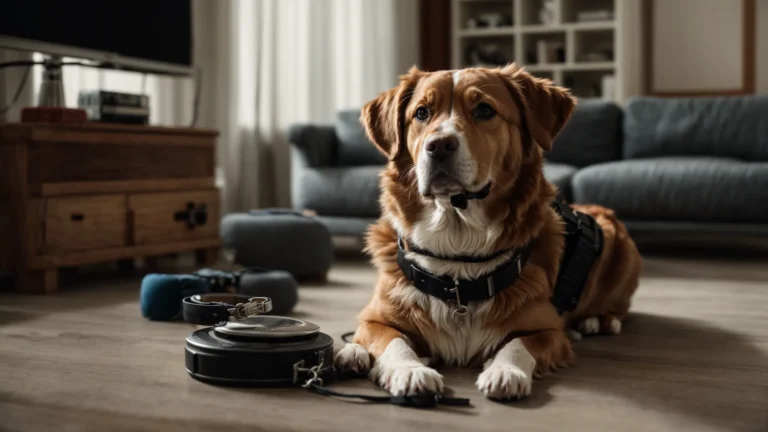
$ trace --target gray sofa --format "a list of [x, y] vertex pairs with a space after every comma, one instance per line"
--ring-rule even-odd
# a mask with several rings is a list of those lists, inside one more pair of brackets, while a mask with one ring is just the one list
[[[600, 204], [613, 208], [631, 230], [649, 232], [736, 234], [749, 236], [768, 235], [768, 96], [676, 99], [640, 97], [629, 100], [624, 107], [601, 101], [582, 101], [546, 157], [545, 174], [571, 202]], [[294, 125], [288, 134], [292, 145], [292, 198], [294, 208], [315, 210], [334, 235], [360, 235], [378, 215], [378, 176], [386, 160], [367, 140], [358, 120], [359, 110], [340, 112], [334, 125]]]

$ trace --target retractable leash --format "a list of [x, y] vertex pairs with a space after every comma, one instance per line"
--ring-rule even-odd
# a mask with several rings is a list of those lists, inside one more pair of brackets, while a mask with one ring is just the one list
[[[264, 315], [272, 310], [271, 298], [229, 293], [209, 293], [190, 296], [183, 299], [183, 316], [185, 321], [195, 324], [207, 326], [192, 333], [186, 338], [185, 359], [186, 369], [190, 376], [202, 382], [214, 385], [242, 387], [298, 387], [325, 396], [410, 407], [428, 408], [440, 405], [455, 406], [469, 406], [470, 399], [447, 397], [437, 393], [427, 392], [406, 396], [380, 396], [339, 392], [324, 386], [328, 383], [366, 377], [359, 374], [339, 371], [333, 367], [333, 339], [313, 323], [288, 317]], [[352, 333], [341, 336], [345, 341]]]

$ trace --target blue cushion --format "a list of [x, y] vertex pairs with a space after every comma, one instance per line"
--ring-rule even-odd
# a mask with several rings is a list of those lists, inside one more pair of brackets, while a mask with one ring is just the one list
[[620, 161], [587, 167], [575, 174], [572, 183], [573, 200], [579, 203], [604, 205], [615, 210], [619, 217], [630, 219], [669, 220], [700, 222], [756, 222], [765, 223], [768, 219], [768, 163], [752, 163], [722, 158], [703, 158], [668, 157], [652, 159]]
[[715, 156], [757, 161], [768, 161], [768, 95], [742, 97], [670, 98], [658, 98], [642, 97], [630, 99], [626, 106], [624, 130], [624, 157], [628, 159], [662, 156]]

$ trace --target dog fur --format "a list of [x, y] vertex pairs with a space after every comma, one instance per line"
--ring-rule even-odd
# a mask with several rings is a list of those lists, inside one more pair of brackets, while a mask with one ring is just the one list
[[[360, 117], [368, 137], [390, 160], [380, 179], [382, 216], [367, 234], [366, 249], [379, 275], [370, 303], [359, 313], [359, 324], [352, 342], [336, 355], [337, 367], [370, 373], [370, 378], [393, 394], [401, 395], [424, 391], [442, 392], [444, 379], [430, 364], [483, 368], [477, 379], [477, 388], [488, 397], [499, 399], [518, 398], [530, 394], [534, 378], [571, 364], [574, 357], [568, 332], [618, 334], [638, 284], [641, 262], [636, 246], [612, 210], [596, 205], [573, 205], [577, 210], [594, 216], [605, 236], [603, 252], [593, 267], [576, 310], [560, 317], [550, 302], [564, 246], [564, 221], [549, 207], [558, 190], [543, 177], [543, 156], [570, 117], [577, 102], [566, 89], [532, 76], [514, 63], [502, 68], [477, 68], [427, 73], [414, 68], [400, 78], [400, 84], [366, 104]], [[518, 280], [490, 300], [469, 303], [467, 316], [457, 325], [453, 304], [429, 296], [412, 287], [396, 262], [398, 235], [424, 250], [441, 255], [485, 255], [530, 243], [531, 255]], [[459, 144], [452, 168], [456, 182], [444, 187], [429, 184], [426, 142], [446, 137], [456, 139]], [[511, 252], [486, 263], [469, 263], [441, 260], [410, 252], [406, 256], [434, 274], [458, 278], [476, 278], [509, 260]], [[491, 192], [484, 200], [471, 200], [465, 210], [452, 208], [449, 197], [457, 185], [467, 190], [478, 190], [491, 181]], [[480, 120], [478, 108], [483, 103], [492, 106], [496, 116]], [[509, 341], [510, 333], [529, 330], [538, 332]], [[429, 119], [417, 119], [419, 107], [429, 111]]]

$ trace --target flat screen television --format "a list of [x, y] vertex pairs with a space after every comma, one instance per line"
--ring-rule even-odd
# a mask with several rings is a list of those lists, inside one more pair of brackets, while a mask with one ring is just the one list
[[150, 73], [181, 75], [191, 75], [193, 62], [192, 15], [191, 0], [1, 0], [0, 5], [0, 47], [89, 60], [99, 63], [105, 66]]

